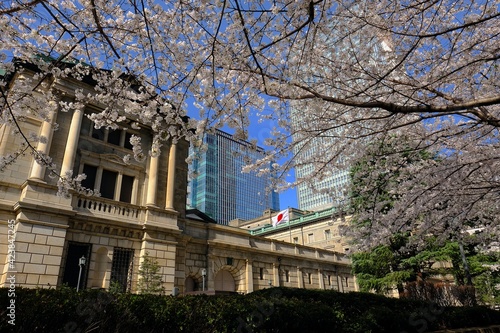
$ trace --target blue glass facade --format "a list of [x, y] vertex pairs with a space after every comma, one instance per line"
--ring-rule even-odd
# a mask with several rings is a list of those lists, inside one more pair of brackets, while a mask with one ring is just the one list
[[226, 225], [232, 220], [237, 218], [247, 220], [261, 216], [263, 211], [270, 208], [279, 211], [279, 195], [275, 192], [267, 192], [266, 188], [270, 183], [269, 179], [265, 176], [258, 177], [254, 172], [242, 173], [242, 167], [246, 165], [246, 161], [253, 161], [264, 156], [264, 152], [262, 148], [252, 149], [250, 143], [234, 139], [230, 134], [217, 130], [215, 134], [205, 134], [204, 139], [206, 149], [190, 166], [192, 177], [189, 183], [189, 192], [188, 206], [195, 208], [205, 213], [217, 221], [217, 223]]
[[[314, 164], [307, 162], [311, 155], [315, 154], [329, 146], [335, 144], [334, 139], [321, 137], [310, 139], [306, 146], [296, 146], [294, 151], [297, 164], [295, 167], [295, 174], [297, 179], [308, 179], [313, 181], [311, 182], [301, 183], [296, 186], [297, 198], [299, 209], [304, 210], [319, 210], [324, 209], [333, 205], [339, 205], [345, 202], [345, 189], [349, 183], [349, 166], [339, 167], [343, 163], [337, 160], [338, 165], [337, 168], [330, 168], [330, 175], [318, 180], [316, 174]], [[303, 121], [299, 118], [298, 121]]]

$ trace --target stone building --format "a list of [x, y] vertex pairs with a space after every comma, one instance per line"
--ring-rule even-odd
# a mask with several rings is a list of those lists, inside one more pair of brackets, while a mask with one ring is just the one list
[[[117, 130], [95, 129], [86, 115], [103, 109], [103, 105], [90, 105], [67, 112], [60, 112], [58, 100], [54, 100], [49, 118], [44, 119], [28, 114], [17, 122], [22, 133], [33, 132], [48, 139], [37, 144], [37, 150], [49, 154], [58, 167], [59, 175], [68, 172], [87, 174], [85, 184], [100, 191], [102, 196], [88, 196], [72, 193], [66, 197], [57, 195], [57, 179], [50, 177], [49, 172], [29, 154], [19, 156], [17, 162], [7, 167], [0, 175], [0, 285], [8, 286], [10, 277], [15, 276], [15, 286], [48, 288], [65, 284], [80, 288], [109, 288], [112, 282], [124, 290], [136, 292], [140, 262], [146, 253], [158, 262], [165, 289], [182, 293], [200, 291], [247, 293], [271, 286], [332, 289], [344, 291], [357, 290], [348, 259], [340, 253], [298, 243], [292, 244], [253, 235], [248, 230], [216, 224], [200, 212], [186, 211], [187, 167], [188, 142], [183, 141], [163, 145], [159, 157], [149, 156], [141, 162], [132, 160], [127, 164], [122, 158], [130, 152], [129, 139], [131, 135], [140, 136], [145, 150], [151, 144], [152, 130], [143, 124], [133, 129], [128, 124], [138, 119], [126, 119]], [[42, 88], [54, 92], [54, 96], [62, 101], [72, 101], [78, 88], [85, 94], [94, 94], [92, 81], [67, 78], [54, 80]], [[0, 156], [5, 156], [15, 151], [23, 143], [13, 124], [0, 127]], [[27, 65], [7, 78], [9, 85], [6, 95], [14, 91], [16, 83], [35, 75], [36, 67]]]
[[252, 235], [297, 244], [343, 253], [349, 251], [349, 243], [347, 239], [341, 236], [341, 228], [349, 223], [351, 216], [342, 214], [336, 207], [331, 207], [326, 209], [318, 211], [305, 211], [293, 208], [288, 208], [289, 214], [289, 221], [279, 224], [275, 228], [272, 224], [272, 217], [279, 212], [271, 210], [266, 210], [261, 217], [246, 221], [242, 220], [233, 220], [229, 225], [249, 230]]

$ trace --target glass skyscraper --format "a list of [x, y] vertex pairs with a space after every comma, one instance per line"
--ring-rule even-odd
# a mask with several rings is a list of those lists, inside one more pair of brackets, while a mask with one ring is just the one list
[[[292, 139], [294, 143], [294, 166], [296, 179], [299, 183], [296, 187], [298, 204], [298, 208], [302, 210], [322, 210], [332, 206], [343, 206], [348, 203], [348, 189], [350, 181], [350, 155], [336, 153], [334, 148], [341, 142], [345, 142], [344, 132], [352, 125], [337, 126], [337, 117], [342, 118], [347, 111], [340, 105], [333, 103], [325, 103], [319, 110], [317, 105], [312, 106], [315, 110], [312, 115], [308, 111], [307, 101], [296, 100], [290, 104], [290, 113], [292, 132]], [[389, 63], [395, 66], [393, 62], [394, 56], [389, 38], [382, 35], [377, 36], [358, 34], [349, 35], [348, 42], [344, 38], [338, 39], [337, 34], [318, 34], [318, 39], [325, 47], [324, 59], [336, 59], [349, 58], [358, 47], [370, 51], [370, 58], [365, 62], [372, 66]], [[307, 70], [300, 79], [304, 80], [309, 76], [310, 84], [317, 88], [320, 93], [335, 97], [339, 90], [335, 83], [337, 79], [336, 74], [330, 73], [328, 67], [308, 65]], [[365, 2], [353, 2], [350, 11], [355, 12], [362, 12]], [[363, 86], [363, 78], [349, 82]], [[328, 165], [322, 165], [323, 161], [329, 161]], [[321, 172], [316, 171], [319, 165]], [[363, 141], [361, 134], [359, 140]], [[320, 156], [318, 160], [315, 156]]]
[[264, 210], [268, 209], [279, 210], [279, 194], [273, 191], [265, 191], [270, 184], [270, 179], [265, 176], [257, 176], [255, 172], [242, 173], [243, 166], [264, 156], [264, 150], [258, 146], [255, 150], [251, 144], [245, 141], [235, 139], [229, 134], [220, 130], [216, 130], [215, 134], [205, 134], [203, 140], [206, 147], [202, 152], [195, 152], [198, 156], [190, 165], [191, 177], [188, 188], [188, 208], [195, 208], [203, 212], [221, 224], [227, 225], [232, 220], [237, 218], [247, 220], [261, 216]]
[[[313, 138], [306, 139], [304, 143], [294, 146], [295, 170], [296, 179], [307, 179], [310, 181], [304, 182], [300, 182], [296, 187], [298, 208], [302, 210], [311, 210], [315, 211], [325, 209], [335, 205], [344, 205], [347, 197], [346, 188], [349, 183], [349, 166], [344, 163], [342, 157], [335, 158], [336, 168], [330, 168], [328, 175], [320, 179], [316, 174], [314, 164], [310, 162], [310, 157], [316, 154], [334, 144], [333, 136], [324, 135]], [[312, 128], [315, 125], [305, 124], [303, 114], [296, 109], [291, 108], [292, 123], [292, 127], [298, 127], [302, 125]], [[297, 141], [301, 139], [299, 134], [294, 134], [293, 139]], [[334, 159], [331, 155], [329, 158]]]

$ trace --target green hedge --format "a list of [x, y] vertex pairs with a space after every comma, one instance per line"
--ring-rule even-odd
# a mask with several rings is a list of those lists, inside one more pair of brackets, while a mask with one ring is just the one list
[[9, 325], [8, 308], [10, 300], [7, 289], [0, 289], [1, 313], [0, 332], [104, 332], [108, 333], [165, 332], [361, 332], [418, 332], [500, 324], [500, 312], [481, 307], [439, 307], [423, 302], [393, 299], [366, 293], [340, 293], [333, 291], [310, 290], [286, 288], [272, 288], [245, 295], [222, 295], [210, 296], [202, 295], [181, 297], [126, 294], [111, 294], [103, 291], [87, 290], [78, 293], [71, 289], [29, 289], [17, 288], [15, 300], [15, 326]]

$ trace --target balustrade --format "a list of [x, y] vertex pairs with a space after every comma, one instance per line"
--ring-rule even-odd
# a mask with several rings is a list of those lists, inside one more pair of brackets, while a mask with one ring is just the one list
[[97, 197], [78, 197], [74, 206], [77, 210], [84, 213], [89, 212], [95, 215], [103, 215], [116, 218], [116, 217], [132, 219], [137, 220], [141, 216], [142, 210], [140, 207], [125, 203], [110, 200]]

